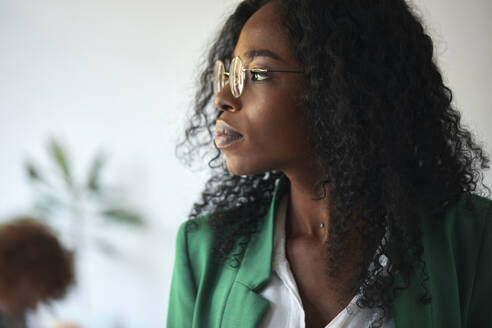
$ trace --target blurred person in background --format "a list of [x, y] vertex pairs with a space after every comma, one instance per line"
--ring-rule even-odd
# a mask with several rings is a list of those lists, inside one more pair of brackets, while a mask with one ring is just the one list
[[62, 298], [67, 292], [69, 287], [75, 283], [73, 261], [73, 255], [62, 246], [52, 230], [45, 226], [27, 217], [22, 217], [0, 224], [0, 328], [22, 328], [27, 327], [26, 318], [28, 311], [36, 309], [37, 305]]

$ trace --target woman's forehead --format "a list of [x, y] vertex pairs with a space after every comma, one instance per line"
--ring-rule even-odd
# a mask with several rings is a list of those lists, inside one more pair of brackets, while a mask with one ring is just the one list
[[244, 61], [249, 60], [258, 55], [264, 55], [276, 60], [288, 61], [292, 56], [292, 51], [286, 30], [282, 22], [276, 6], [271, 2], [262, 7], [250, 17], [243, 27], [240, 35], [232, 56], [240, 56]]

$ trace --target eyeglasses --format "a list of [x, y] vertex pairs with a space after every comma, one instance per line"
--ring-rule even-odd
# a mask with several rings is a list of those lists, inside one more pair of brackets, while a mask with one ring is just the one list
[[256, 68], [248, 69], [244, 68], [243, 62], [239, 56], [235, 56], [232, 60], [230, 64], [229, 72], [226, 72], [224, 64], [220, 59], [215, 62], [212, 78], [214, 96], [218, 94], [226, 84], [226, 80], [229, 80], [232, 95], [236, 98], [240, 97], [243, 91], [245, 82], [246, 72], [249, 72], [249, 79], [253, 81], [253, 77], [260, 73], [277, 72], [302, 73], [301, 71], [285, 70], [273, 70], [261, 68]]

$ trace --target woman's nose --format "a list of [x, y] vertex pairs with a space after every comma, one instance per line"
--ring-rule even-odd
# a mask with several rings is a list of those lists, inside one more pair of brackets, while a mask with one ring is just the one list
[[233, 96], [228, 83], [222, 88], [222, 90], [215, 95], [214, 103], [217, 108], [222, 111], [227, 111], [234, 112], [240, 109], [240, 103], [238, 99]]

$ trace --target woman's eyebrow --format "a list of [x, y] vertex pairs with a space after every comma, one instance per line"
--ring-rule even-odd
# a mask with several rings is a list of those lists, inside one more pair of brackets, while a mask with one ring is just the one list
[[256, 57], [262, 56], [267, 57], [269, 57], [279, 61], [282, 61], [281, 57], [275, 53], [270, 50], [266, 49], [254, 49], [252, 50], [247, 51], [242, 55], [250, 60], [251, 60]]

